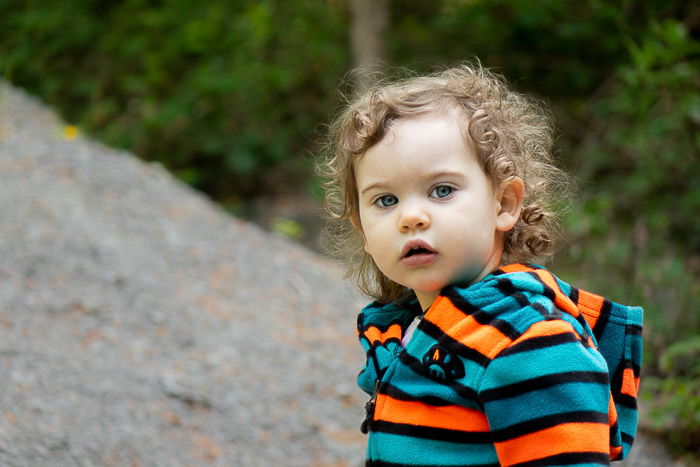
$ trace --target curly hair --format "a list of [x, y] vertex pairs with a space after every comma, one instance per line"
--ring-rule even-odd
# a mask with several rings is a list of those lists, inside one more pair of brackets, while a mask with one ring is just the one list
[[466, 64], [437, 73], [378, 85], [344, 106], [338, 117], [330, 124], [325, 149], [325, 156], [318, 166], [319, 174], [325, 178], [325, 207], [329, 217], [326, 230], [327, 250], [347, 262], [349, 277], [353, 277], [360, 291], [381, 302], [388, 302], [407, 296], [409, 290], [387, 278], [364, 250], [362, 237], [352, 226], [353, 221], [359, 226], [359, 205], [354, 164], [371, 147], [382, 140], [396, 121], [430, 113], [456, 109], [464, 116], [464, 134], [472, 140], [482, 167], [496, 186], [513, 177], [522, 179], [524, 186], [523, 204], [519, 222], [505, 235], [502, 263], [541, 261], [552, 254], [560, 236], [557, 212], [568, 192], [568, 176], [552, 164], [553, 127], [549, 112], [542, 103], [509, 89], [504, 79], [477, 64]]

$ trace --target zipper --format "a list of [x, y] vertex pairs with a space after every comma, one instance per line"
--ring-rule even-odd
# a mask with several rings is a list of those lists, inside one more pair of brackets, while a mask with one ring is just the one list
[[379, 386], [381, 382], [380, 379], [376, 379], [372, 395], [369, 401], [365, 405], [365, 409], [366, 413], [365, 418], [362, 423], [360, 429], [363, 434], [368, 434], [370, 425], [373, 420], [376, 406], [376, 402], [378, 393]]

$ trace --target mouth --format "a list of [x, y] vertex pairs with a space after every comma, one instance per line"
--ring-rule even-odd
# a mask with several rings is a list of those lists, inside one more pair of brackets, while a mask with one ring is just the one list
[[437, 257], [437, 252], [427, 243], [421, 240], [414, 240], [407, 243], [404, 247], [402, 251], [401, 261], [408, 266], [421, 266], [432, 262]]
[[409, 250], [404, 256], [404, 258], [411, 257], [415, 255], [426, 254], [435, 253], [423, 247], [417, 247]]

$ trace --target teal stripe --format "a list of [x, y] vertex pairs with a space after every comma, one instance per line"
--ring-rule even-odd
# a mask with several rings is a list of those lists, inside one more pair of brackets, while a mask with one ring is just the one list
[[618, 422], [621, 431], [633, 436], [636, 434], [637, 426], [637, 420], [638, 414], [637, 410], [624, 407], [618, 405], [617, 408], [619, 421]]
[[[482, 391], [500, 387], [510, 384], [517, 383], [538, 377], [575, 371], [607, 372], [607, 365], [600, 354], [596, 352], [589, 352], [576, 342], [552, 347], [513, 354], [498, 358], [498, 378], [485, 378], [481, 387]], [[487, 368], [486, 374], [490, 373], [493, 369]], [[582, 359], [584, 351], [588, 356]]]
[[529, 392], [516, 397], [490, 402], [485, 405], [486, 411], [490, 414], [489, 422], [492, 429], [502, 429], [518, 423], [531, 420], [535, 414], [539, 417], [572, 411], [572, 398], [576, 398], [576, 410], [587, 411], [599, 411], [606, 408], [609, 397], [609, 391], [607, 387], [593, 383], [569, 383], [550, 390]]
[[[519, 307], [517, 300], [511, 296], [507, 298], [500, 300], [494, 304], [483, 304], [482, 309], [490, 315], [495, 316], [499, 319], [507, 322], [519, 333], [523, 333], [528, 330], [534, 321], [523, 319], [523, 316], [539, 318], [541, 316], [540, 312], [529, 306], [523, 308]], [[543, 297], [527, 293], [525, 294], [529, 302], [538, 303], [546, 310], [550, 311], [554, 309], [552, 302], [546, 299], [542, 300]]]
[[435, 382], [423, 377], [415, 375], [409, 380], [398, 377], [392, 379], [391, 383], [399, 390], [415, 398], [419, 398], [423, 395], [428, 395], [439, 398], [447, 402], [460, 405], [467, 405], [468, 400], [459, 397], [452, 388], [446, 385], [436, 385]]
[[[404, 464], [419, 464], [449, 466], [454, 465], [469, 465], [498, 464], [498, 457], [492, 444], [485, 444], [468, 445], [408, 437], [404, 436], [374, 432], [372, 436], [368, 450], [369, 459], [373, 461], [380, 461]], [[372, 457], [372, 445], [381, 445], [381, 455], [377, 457]], [[466, 459], [469, 463], [465, 464]]]
[[[391, 378], [391, 384], [401, 391], [415, 397], [419, 397], [423, 395], [430, 395], [438, 397], [448, 402], [472, 408], [479, 408], [476, 398], [476, 393], [473, 389], [474, 385], [472, 381], [476, 375], [467, 369], [467, 379], [464, 379], [449, 383], [439, 384], [435, 380], [421, 374], [417, 373], [412, 369], [404, 365], [397, 365]], [[465, 393], [466, 397], [462, 397], [459, 393], [460, 390]], [[484, 369], [479, 366], [474, 365], [481, 371]]]

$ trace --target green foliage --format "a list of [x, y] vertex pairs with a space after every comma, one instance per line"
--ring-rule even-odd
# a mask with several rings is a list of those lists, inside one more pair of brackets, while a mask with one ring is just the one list
[[700, 382], [700, 336], [694, 336], [689, 339], [672, 344], [669, 348], [664, 351], [659, 360], [659, 368], [663, 371], [677, 375], [698, 378]]
[[607, 2], [587, 1], [578, 2], [555, 0], [540, 0], [528, 2], [505, 0], [467, 2], [463, 1], [397, 0], [394, 10], [396, 26], [391, 38], [392, 56], [421, 69], [429, 68], [437, 63], [452, 63], [476, 56], [487, 66], [501, 70], [518, 86], [530, 92], [545, 94], [551, 98], [569, 98], [590, 92], [611, 71], [624, 48], [612, 31], [616, 31], [622, 9]]
[[700, 207], [700, 190], [694, 177], [700, 172], [700, 142], [697, 133], [700, 123], [697, 106], [700, 101], [700, 43], [689, 37], [682, 24], [673, 21], [651, 22], [648, 34], [638, 41], [627, 40], [631, 61], [619, 67], [617, 74], [606, 83], [606, 93], [589, 102], [591, 117], [588, 134], [577, 150], [577, 173], [585, 186], [580, 210], [571, 219], [571, 231], [578, 240], [591, 243], [602, 256], [589, 263], [604, 265], [613, 273], [627, 279], [620, 282], [628, 284], [625, 295], [644, 303], [648, 309], [647, 318], [662, 335], [651, 340], [659, 349], [689, 334], [700, 334], [700, 318], [693, 312], [698, 291], [697, 275], [700, 246], [700, 222], [696, 215]]
[[659, 367], [666, 373], [665, 377], [650, 377], [645, 383], [647, 388], [644, 393], [645, 401], [649, 408], [649, 425], [668, 441], [677, 453], [685, 452], [696, 453], [700, 452], [700, 336], [696, 336], [687, 340], [675, 343], [663, 352], [659, 360]]
[[343, 8], [331, 2], [289, 2], [278, 0], [201, 3], [189, 0], [109, 2], [84, 0], [73, 2], [28, 2], [21, 8], [0, 2], [0, 70], [5, 77], [37, 93], [62, 111], [67, 119], [112, 145], [127, 148], [147, 159], [160, 161], [190, 183], [216, 197], [243, 196], [276, 188], [265, 182], [269, 171], [284, 165], [287, 174], [299, 172], [315, 126], [326, 118], [333, 103], [332, 94], [348, 65], [344, 32], [346, 20]]
[[700, 316], [696, 299], [700, 294], [700, 222], [696, 214], [700, 208], [700, 188], [696, 180], [700, 167], [699, 109], [700, 97], [700, 44], [679, 21], [667, 19], [659, 21], [652, 20], [644, 34], [636, 38], [624, 36], [629, 57], [604, 84], [596, 97], [587, 101], [588, 120], [587, 133], [574, 151], [576, 172], [583, 185], [581, 204], [568, 220], [574, 246], [565, 260], [570, 265], [579, 265], [582, 278], [592, 289], [645, 307], [645, 359], [642, 395], [649, 408], [647, 427], [666, 439], [677, 452], [698, 452], [700, 435], [700, 339]]

